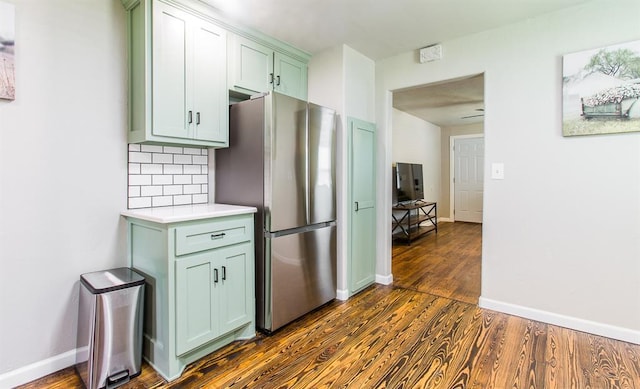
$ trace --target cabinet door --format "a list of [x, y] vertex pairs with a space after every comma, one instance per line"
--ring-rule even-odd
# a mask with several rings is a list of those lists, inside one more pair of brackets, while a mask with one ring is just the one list
[[230, 87], [243, 89], [249, 92], [265, 92], [272, 89], [273, 75], [273, 51], [262, 45], [239, 36], [235, 36], [232, 41], [234, 46], [232, 62], [230, 64]]
[[188, 93], [188, 78], [187, 70], [188, 54], [189, 24], [193, 17], [187, 13], [170, 6], [157, 0], [153, 5], [153, 64], [152, 85], [153, 89], [152, 116], [153, 134], [157, 136], [164, 136], [190, 138], [190, 129], [186, 119], [190, 103]]
[[351, 238], [349, 242], [351, 255], [350, 262], [350, 289], [352, 294], [361, 290], [375, 281], [375, 275], [376, 257], [375, 253], [376, 231], [376, 219], [375, 196], [376, 187], [375, 174], [375, 151], [376, 145], [375, 124], [348, 118], [350, 156], [349, 160], [350, 188], [350, 218], [349, 233]]
[[253, 259], [254, 255], [251, 243], [246, 243], [241, 245], [237, 245], [217, 250], [216, 252], [220, 265], [220, 281], [223, 287], [220, 290], [220, 303], [218, 313], [220, 317], [220, 328], [222, 334], [235, 329], [251, 321], [253, 316], [253, 292], [254, 288], [253, 283]]
[[222, 286], [218, 272], [218, 282], [215, 282], [214, 275], [215, 263], [213, 251], [210, 251], [182, 258], [176, 262], [176, 354], [180, 355], [193, 349], [217, 337], [220, 332], [217, 308], [217, 297]]
[[274, 90], [292, 97], [298, 98], [303, 100], [307, 100], [307, 65], [304, 63], [287, 56], [280, 53], [274, 53], [274, 70], [275, 78], [273, 90]]
[[212, 24], [200, 19], [195, 19], [193, 25], [193, 102], [193, 124], [195, 128], [194, 138], [200, 140], [227, 142], [228, 100], [228, 92], [226, 84], [226, 35], [225, 31]]

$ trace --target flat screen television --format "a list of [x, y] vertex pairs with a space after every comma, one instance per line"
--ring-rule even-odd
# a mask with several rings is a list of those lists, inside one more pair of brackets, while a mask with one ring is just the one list
[[393, 203], [396, 204], [420, 200], [424, 199], [422, 164], [404, 163], [398, 162], [393, 169], [392, 177], [394, 182], [393, 195]]

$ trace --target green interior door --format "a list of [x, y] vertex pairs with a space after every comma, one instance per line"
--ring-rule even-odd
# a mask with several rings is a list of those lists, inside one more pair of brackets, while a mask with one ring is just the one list
[[375, 152], [376, 148], [375, 125], [358, 119], [348, 118], [349, 136], [349, 164], [350, 222], [349, 229], [350, 273], [349, 277], [350, 283], [349, 288], [351, 295], [372, 284], [375, 280], [376, 254], [375, 256], [376, 228], [375, 189]]

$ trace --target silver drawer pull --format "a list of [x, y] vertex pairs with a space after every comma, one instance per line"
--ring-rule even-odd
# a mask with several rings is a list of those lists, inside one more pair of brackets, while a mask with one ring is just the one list
[[213, 234], [211, 235], [211, 239], [213, 240], [225, 238], [224, 237], [226, 234], [223, 232], [224, 233]]

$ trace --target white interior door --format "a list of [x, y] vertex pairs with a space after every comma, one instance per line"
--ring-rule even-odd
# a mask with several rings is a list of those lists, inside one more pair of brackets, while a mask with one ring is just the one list
[[481, 223], [483, 218], [483, 178], [484, 156], [484, 137], [474, 137], [472, 138], [460, 138], [454, 140], [454, 221], [460, 221]]

